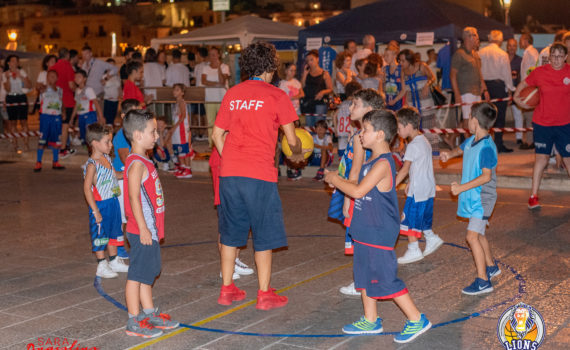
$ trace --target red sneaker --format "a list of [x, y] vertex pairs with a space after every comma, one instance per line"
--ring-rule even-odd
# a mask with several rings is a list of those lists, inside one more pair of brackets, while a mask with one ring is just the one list
[[220, 295], [218, 299], [218, 304], [223, 305], [231, 305], [233, 301], [240, 301], [246, 298], [246, 292], [237, 288], [232, 281], [232, 285], [226, 286], [222, 285], [220, 292]]
[[63, 170], [66, 168], [63, 166], [58, 162], [53, 162], [52, 167], [55, 170]]
[[40, 162], [36, 162], [36, 164], [33, 170], [35, 172], [40, 172], [42, 169], [42, 163]]
[[533, 209], [537, 209], [541, 207], [540, 202], [539, 204], [539, 199], [537, 196], [531, 195], [528, 201], [528, 208], [532, 210]]
[[175, 176], [178, 178], [192, 178], [192, 172], [190, 168], [182, 168], [181, 172], [175, 173]]
[[270, 288], [265, 292], [258, 290], [256, 308], [260, 310], [270, 310], [276, 308], [284, 307], [288, 302], [288, 298], [285, 296], [281, 296], [276, 294], [274, 288]]
[[345, 242], [345, 247], [344, 254], [348, 256], [350, 256], [354, 255], [354, 244], [353, 246], [352, 242]]

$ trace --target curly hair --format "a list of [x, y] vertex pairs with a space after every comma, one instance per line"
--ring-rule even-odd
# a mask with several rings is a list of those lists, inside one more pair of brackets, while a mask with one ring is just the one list
[[344, 62], [347, 57], [351, 57], [352, 59], [352, 55], [351, 53], [347, 51], [342, 51], [344, 52], [339, 53], [336, 58], [335, 61], [335, 65], [337, 69], [341, 69], [344, 64]]
[[244, 49], [240, 58], [239, 59], [240, 70], [245, 73], [249, 77], [258, 76], [266, 72], [271, 73], [276, 71], [279, 65], [279, 60], [276, 51], [275, 46], [266, 42], [259, 42], [248, 45], [248, 47]]

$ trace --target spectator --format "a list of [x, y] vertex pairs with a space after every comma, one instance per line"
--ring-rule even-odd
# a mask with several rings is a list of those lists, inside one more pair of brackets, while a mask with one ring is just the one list
[[[104, 98], [103, 113], [105, 120], [106, 124], [114, 128], [114, 121], [117, 115], [118, 109], [119, 98], [121, 94], [121, 80], [117, 74], [111, 75], [104, 75]], [[110, 58], [105, 62], [115, 65], [115, 59]]]
[[364, 89], [369, 88], [379, 91], [382, 91], [381, 83], [382, 79], [382, 75], [381, 68], [383, 66], [383, 62], [382, 57], [375, 53], [371, 53], [368, 57], [366, 65], [364, 67], [364, 73], [367, 77], [362, 80], [361, 84]]
[[301, 80], [305, 94], [301, 107], [301, 112], [308, 114], [317, 114], [317, 116], [311, 115], [306, 115], [306, 126], [314, 126], [316, 121], [322, 119], [326, 119], [327, 107], [327, 103], [324, 98], [333, 91], [331, 78], [329, 74], [319, 66], [319, 55], [317, 50], [311, 50], [306, 57], [304, 69]]
[[380, 85], [381, 91], [385, 96], [386, 100], [386, 108], [395, 111], [397, 111], [403, 107], [404, 98], [406, 94], [406, 90], [403, 85], [405, 81], [405, 76], [402, 70], [402, 66], [397, 62], [398, 49], [394, 46], [389, 46], [385, 49], [384, 56], [384, 60], [387, 64], [383, 69], [383, 73], [382, 84]]
[[[507, 41], [507, 52], [509, 59], [513, 84], [516, 88], [520, 82], [520, 73], [522, 58], [516, 54], [518, 46], [517, 45], [517, 41], [512, 38]], [[523, 128], [523, 118], [521, 109], [514, 103], [510, 103], [514, 121], [515, 128]], [[522, 144], [522, 132], [517, 132], [515, 133], [518, 146]]]
[[208, 139], [210, 147], [212, 146], [212, 128], [216, 119], [216, 116], [220, 108], [221, 102], [229, 86], [230, 71], [229, 66], [221, 62], [221, 55], [220, 51], [216, 46], [209, 49], [208, 60], [208, 64], [203, 66], [201, 73], [201, 85], [206, 87], [205, 102], [206, 115], [208, 127]]
[[355, 79], [355, 81], [362, 85], [363, 81], [367, 78], [367, 75], [364, 73], [364, 69], [367, 63], [367, 59], [359, 59], [359, 60], [355, 62], [355, 66], [358, 73], [357, 74], [354, 79]]
[[72, 49], [70, 50], [69, 51], [69, 61], [71, 64], [74, 71], [75, 72], [76, 72], [82, 68], [79, 66], [80, 60], [79, 53], [77, 50], [73, 49]]
[[[561, 41], [566, 46], [570, 53], [570, 31], [568, 31], [563, 37]], [[570, 55], [568, 55], [568, 57], [566, 61], [567, 64], [570, 64]]]
[[284, 65], [284, 78], [279, 83], [279, 88], [285, 92], [289, 97], [297, 114], [300, 115], [300, 99], [304, 97], [304, 93], [301, 82], [295, 78], [296, 74], [296, 66], [293, 62], [289, 62]]
[[441, 73], [441, 88], [445, 91], [452, 90], [450, 79], [451, 61], [451, 47], [448, 41], [446, 45], [439, 50], [437, 56], [437, 61], [436, 66], [440, 69]]
[[155, 87], [163, 87], [166, 79], [166, 69], [164, 66], [157, 62], [157, 53], [153, 48], [149, 48], [145, 53], [144, 64], [144, 88]]
[[357, 44], [355, 40], [350, 39], [344, 42], [344, 51], [346, 51], [350, 53], [352, 57], [352, 55], [356, 54], [357, 50]]
[[124, 58], [124, 62], [122, 66], [120, 68], [120, 77], [121, 81], [128, 79], [128, 75], [126, 71], [126, 67], [127, 63], [131, 60], [132, 55], [135, 51], [135, 49], [131, 47], [126, 47], [123, 53]]
[[208, 56], [208, 52], [207, 48], [203, 47], [199, 47], [197, 51], [196, 61], [197, 63], [195, 68], [196, 86], [203, 86], [202, 83], [201, 78], [202, 72], [205, 66], [209, 65]]
[[123, 100], [135, 99], [140, 103], [143, 109], [145, 108], [145, 105], [152, 101], [152, 96], [148, 95], [144, 96], [141, 90], [138, 88], [137, 83], [140, 83], [143, 77], [143, 64], [140, 62], [135, 60], [131, 60], [127, 66], [126, 70], [128, 75], [128, 79], [124, 81], [123, 88]]
[[[503, 33], [498, 30], [492, 30], [489, 36], [489, 45], [479, 50], [479, 55], [481, 59], [481, 72], [489, 93], [490, 98], [506, 98], [516, 89], [513, 85], [509, 58], [508, 54], [500, 48], [503, 40]], [[498, 128], [504, 128], [506, 115], [507, 101], [503, 101], [494, 103], [497, 108], [497, 117], [494, 126]], [[495, 132], [494, 139], [498, 153], [508, 153], [513, 151], [503, 144], [503, 132]]]
[[[521, 81], [524, 81], [536, 65], [538, 59], [539, 53], [533, 46], [533, 38], [531, 34], [527, 33], [522, 33], [519, 39], [519, 47], [524, 50], [520, 71], [521, 73]], [[533, 134], [529, 132], [525, 132], [525, 139], [520, 146], [520, 149], [534, 149]], [[533, 116], [533, 110], [523, 110], [523, 123], [524, 127], [531, 127]]]
[[350, 68], [352, 63], [352, 54], [348, 51], [344, 51], [337, 56], [335, 60], [335, 65], [337, 69], [336, 77], [335, 82], [335, 93], [339, 94], [342, 100], [346, 100], [345, 90], [345, 86], [353, 80], [356, 75]]
[[172, 62], [166, 70], [166, 86], [173, 87], [174, 84], [182, 84], [187, 87], [190, 86], [190, 73], [187, 67], [181, 63], [182, 54], [180, 50], [176, 49], [172, 51]]
[[[6, 100], [7, 111], [9, 119], [8, 124], [8, 132], [17, 132], [18, 120], [23, 132], [28, 132], [28, 103], [26, 94], [31, 87], [31, 83], [25, 71], [20, 68], [19, 63], [19, 56], [11, 54], [6, 58], [2, 82], [7, 93]], [[18, 147], [18, 138], [13, 138], [12, 143], [17, 154], [22, 152]], [[24, 150], [29, 151], [28, 137], [24, 137]]]
[[363, 47], [362, 49], [357, 51], [353, 56], [353, 64], [351, 68], [356, 74], [357, 72], [355, 65], [356, 61], [360, 59], [364, 59], [368, 57], [371, 53], [375, 52], [375, 39], [373, 35], [368, 34], [363, 37]]
[[76, 54], [72, 62], [71, 57], [71, 52], [65, 48], [61, 48], [59, 51], [59, 60], [50, 68], [58, 73], [57, 85], [63, 90], [63, 99], [62, 122], [61, 143], [60, 158], [65, 158], [73, 154], [75, 150], [70, 149], [68, 141], [68, 133], [69, 125], [75, 104], [74, 91], [75, 87], [74, 76], [75, 75], [72, 63], [78, 59]]
[[427, 53], [428, 59], [426, 63], [436, 77], [438, 82], [439, 82], [441, 74], [437, 66], [437, 58], [438, 58], [437, 54], [433, 48], [427, 51]]
[[90, 46], [85, 46], [82, 50], [83, 63], [82, 68], [88, 74], [86, 86], [91, 87], [97, 96], [100, 103], [102, 103], [104, 90], [102, 83], [103, 77], [106, 73], [109, 76], [119, 74], [118, 70], [116, 66], [101, 60], [94, 58]]
[[[552, 42], [551, 44], [544, 48], [539, 54], [538, 62], [537, 66], [541, 66], [545, 65], [549, 63], [550, 49]], [[556, 31], [553, 42], [561, 42], [564, 36], [567, 31], [563, 29]]]
[[187, 56], [187, 60], [188, 62], [186, 66], [188, 69], [190, 73], [190, 86], [195, 86], [196, 82], [195, 75], [196, 59], [196, 55], [192, 52], [188, 52]]

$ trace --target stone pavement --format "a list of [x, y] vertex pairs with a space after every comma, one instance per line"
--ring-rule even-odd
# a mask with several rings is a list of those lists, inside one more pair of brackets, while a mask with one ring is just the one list
[[[0, 250], [0, 349], [48, 348], [49, 343], [77, 341], [83, 347], [102, 349], [397, 349], [502, 349], [496, 335], [498, 317], [508, 307], [522, 300], [535, 307], [545, 319], [547, 335], [541, 349], [563, 349], [570, 345], [570, 318], [568, 311], [570, 280], [570, 193], [541, 191], [542, 210], [531, 212], [526, 208], [527, 190], [501, 189], [488, 234], [495, 257], [500, 260], [502, 272], [495, 280], [495, 292], [484, 296], [465, 296], [459, 291], [474, 279], [474, 267], [470, 253], [460, 247], [447, 244], [422, 261], [399, 267], [399, 275], [405, 282], [418, 306], [434, 324], [441, 324], [410, 344], [400, 345], [393, 343], [391, 335], [359, 337], [334, 337], [252, 336], [218, 333], [211, 330], [294, 335], [339, 335], [342, 326], [359, 318], [363, 312], [360, 299], [343, 297], [337, 290], [352, 280], [351, 258], [343, 255], [344, 229], [338, 224], [326, 220], [330, 191], [322, 184], [305, 178], [298, 182], [280, 181], [279, 186], [290, 247], [275, 253], [272, 285], [291, 299], [285, 308], [265, 312], [256, 310], [252, 303], [256, 293], [256, 275], [243, 277], [235, 283], [248, 292], [248, 298], [229, 307], [216, 304], [220, 284], [218, 255], [216, 250], [217, 224], [209, 176], [200, 173], [192, 179], [180, 180], [161, 172], [166, 201], [167, 236], [162, 249], [163, 271], [153, 290], [156, 304], [186, 325], [199, 325], [210, 330], [182, 329], [168, 332], [153, 343], [124, 335], [127, 313], [103, 297], [102, 293], [124, 305], [125, 275], [100, 281], [100, 291], [94, 287], [95, 260], [89, 249], [87, 211], [82, 192], [82, 171], [70, 161], [67, 171], [57, 172], [46, 166], [40, 174], [31, 173], [30, 162], [0, 163], [0, 236], [2, 243]], [[464, 246], [466, 224], [456, 219], [456, 202], [449, 194], [448, 186], [442, 186], [435, 200], [434, 230], [448, 243]], [[405, 319], [393, 302], [385, 301], [378, 306], [386, 332], [400, 331]], [[251, 245], [241, 253], [244, 262], [254, 265]], [[396, 248], [397, 255], [403, 254], [407, 243], [401, 239]], [[400, 209], [405, 197], [399, 191]], [[449, 321], [465, 319], [460, 322], [444, 324]]]

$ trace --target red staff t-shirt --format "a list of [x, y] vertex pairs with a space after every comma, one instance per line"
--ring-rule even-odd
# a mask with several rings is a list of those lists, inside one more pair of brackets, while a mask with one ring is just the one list
[[279, 127], [298, 120], [298, 117], [289, 97], [280, 89], [263, 81], [253, 80], [247, 80], [228, 90], [222, 101], [220, 109], [217, 115], [215, 125], [228, 132], [223, 148], [220, 173], [221, 177], [235, 176], [252, 178], [270, 182], [277, 182], [277, 170], [274, 164], [276, 145]]
[[144, 96], [140, 89], [137, 87], [135, 83], [127, 79], [127, 80], [124, 81], [123, 94], [123, 100], [131, 99], [135, 99], [139, 101], [140, 102], [142, 107], [145, 108], [145, 105]]
[[526, 83], [530, 86], [535, 86], [539, 88], [540, 97], [540, 101], [533, 114], [533, 122], [542, 126], [558, 126], [565, 125], [570, 123], [570, 65], [565, 64], [563, 68], [559, 70], [554, 70], [550, 64], [535, 68], [526, 79]]
[[58, 75], [58, 79], [56, 85], [62, 88], [63, 94], [63, 100], [62, 100], [64, 108], [73, 108], [76, 102], [75, 101], [74, 94], [69, 85], [69, 82], [73, 82], [74, 80], [75, 73], [71, 64], [68, 60], [64, 59], [60, 59], [49, 69], [56, 71]]

